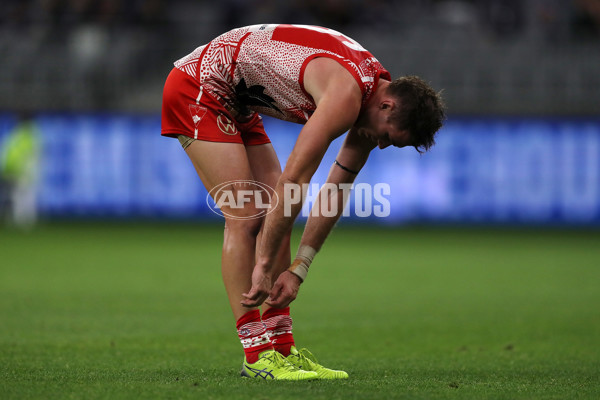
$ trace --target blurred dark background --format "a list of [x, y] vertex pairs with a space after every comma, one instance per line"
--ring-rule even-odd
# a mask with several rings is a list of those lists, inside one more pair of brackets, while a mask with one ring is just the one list
[[450, 111], [457, 114], [563, 115], [596, 115], [600, 107], [600, 1], [596, 0], [317, 0], [225, 0], [217, 1], [195, 0], [3, 0], [0, 5], [0, 110], [112, 110], [140, 112], [159, 111], [162, 86], [173, 61], [226, 30], [239, 26], [261, 23], [294, 23], [323, 25], [338, 30], [355, 39], [374, 54], [394, 76], [418, 74], [445, 91]]

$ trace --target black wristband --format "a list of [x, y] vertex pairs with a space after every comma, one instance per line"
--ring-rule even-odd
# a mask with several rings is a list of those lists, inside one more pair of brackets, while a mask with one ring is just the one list
[[355, 171], [348, 168], [339, 163], [337, 160], [334, 160], [334, 164], [338, 166], [342, 169], [350, 173], [357, 175], [359, 172], [360, 171]]

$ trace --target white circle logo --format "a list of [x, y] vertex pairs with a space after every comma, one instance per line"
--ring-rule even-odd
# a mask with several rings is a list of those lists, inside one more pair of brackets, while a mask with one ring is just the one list
[[[262, 218], [272, 211], [278, 203], [279, 199], [273, 188], [264, 183], [251, 180], [234, 180], [221, 183], [212, 188], [207, 195], [206, 200], [208, 206], [211, 211], [218, 215], [235, 219], [251, 219]], [[235, 210], [250, 210], [250, 214], [246, 215], [242, 213], [235, 212]]]
[[231, 121], [228, 117], [223, 114], [220, 114], [217, 118], [217, 125], [220, 130], [224, 133], [228, 135], [235, 135], [239, 133], [239, 132], [234, 122]]

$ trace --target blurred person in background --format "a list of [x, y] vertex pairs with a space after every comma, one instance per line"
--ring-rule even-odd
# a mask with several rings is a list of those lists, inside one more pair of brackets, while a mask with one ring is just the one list
[[[241, 376], [288, 380], [348, 378], [348, 373], [323, 367], [308, 351], [295, 349], [289, 305], [295, 298], [313, 259], [342, 213], [344, 200], [340, 190], [331, 197], [322, 196], [320, 201], [328, 202], [338, 210], [336, 216], [309, 216], [296, 258], [290, 267], [290, 236], [293, 223], [302, 207], [302, 201], [286, 205], [286, 188], [307, 184], [318, 167], [330, 143], [336, 138], [349, 131], [326, 182], [337, 188], [342, 184], [351, 184], [374, 148], [414, 146], [419, 152], [428, 150], [434, 143], [434, 136], [443, 123], [445, 115], [441, 96], [418, 77], [403, 77], [392, 81], [389, 73], [375, 57], [354, 40], [334, 30], [316, 26], [271, 24], [249, 26], [229, 31], [177, 61], [166, 81], [163, 92], [162, 135], [179, 139], [206, 188], [215, 197], [215, 190], [226, 190], [235, 198], [253, 182], [274, 188], [280, 201], [265, 215], [258, 216], [256, 205], [249, 201], [242, 206], [220, 204], [226, 220], [221, 262], [223, 278], [245, 355]], [[283, 172], [258, 113], [304, 125]]]
[[21, 229], [31, 229], [37, 221], [38, 217], [36, 200], [37, 176], [39, 160], [39, 131], [35, 122], [28, 113], [22, 113], [16, 126], [10, 131], [0, 147], [0, 173], [4, 195], [5, 217], [8, 224]]

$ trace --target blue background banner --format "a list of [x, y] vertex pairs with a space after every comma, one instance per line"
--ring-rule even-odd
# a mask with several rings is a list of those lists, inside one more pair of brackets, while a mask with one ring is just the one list
[[[390, 225], [409, 222], [600, 224], [600, 119], [470, 118], [451, 118], [439, 134], [436, 146], [427, 154], [419, 155], [413, 148], [374, 150], [356, 183], [389, 184], [389, 217], [357, 218], [355, 211], [342, 218]], [[207, 208], [206, 192], [178, 141], [160, 136], [160, 118], [154, 115], [72, 114], [41, 114], [35, 118], [41, 132], [42, 153], [39, 178], [39, 207], [43, 216], [186, 217], [220, 219]], [[291, 151], [301, 126], [265, 118], [265, 126], [283, 165]], [[340, 138], [333, 143], [312, 182], [322, 184], [344, 138]], [[0, 141], [16, 123], [11, 115], [0, 116]], [[354, 211], [355, 204], [352, 199], [349, 206]]]

